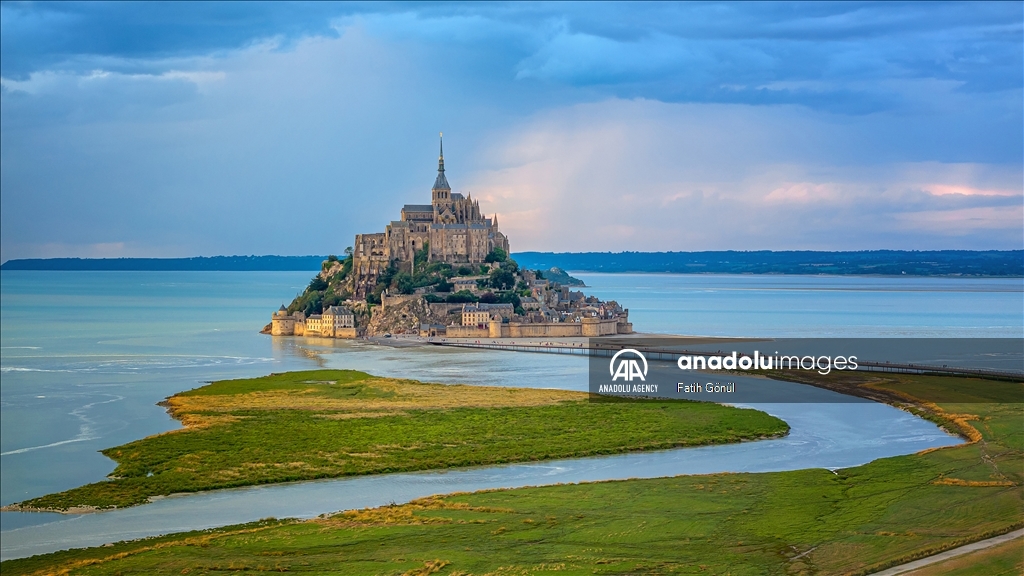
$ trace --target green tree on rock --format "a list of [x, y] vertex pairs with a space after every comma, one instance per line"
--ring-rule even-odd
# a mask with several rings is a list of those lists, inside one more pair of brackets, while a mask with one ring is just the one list
[[491, 271], [489, 281], [490, 287], [500, 290], [509, 290], [515, 285], [516, 279], [514, 273], [503, 267]]
[[446, 299], [446, 303], [470, 303], [477, 302], [479, 299], [468, 290], [461, 290], [451, 294]]
[[502, 248], [496, 247], [485, 257], [485, 263], [499, 262], [503, 262], [508, 259], [508, 255]]
[[394, 276], [393, 285], [396, 290], [402, 294], [412, 294], [416, 287], [414, 279], [412, 275], [406, 272], [401, 272]]

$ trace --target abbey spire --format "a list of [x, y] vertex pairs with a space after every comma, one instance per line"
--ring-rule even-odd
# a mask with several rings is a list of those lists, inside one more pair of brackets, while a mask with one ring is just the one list
[[443, 132], [440, 135], [441, 140], [440, 145], [440, 150], [438, 170], [438, 174], [435, 180], [432, 190], [446, 190], [450, 191], [451, 189], [446, 179], [445, 174], [443, 151]]

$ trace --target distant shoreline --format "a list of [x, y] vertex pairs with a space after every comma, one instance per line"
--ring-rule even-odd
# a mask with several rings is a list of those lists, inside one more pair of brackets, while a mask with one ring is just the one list
[[[1024, 250], [990, 251], [947, 250], [923, 251], [876, 250], [836, 252], [816, 251], [765, 251], [572, 253], [524, 252], [511, 255], [522, 268], [548, 270], [553, 267], [584, 273], [643, 273], [688, 274], [854, 276], [916, 276], [991, 278], [1024, 278]], [[179, 258], [76, 258], [12, 259], [3, 263], [0, 270], [71, 271], [299, 271], [318, 272], [327, 255], [287, 256], [263, 255], [259, 256], [226, 256]]]
[[322, 262], [327, 259], [327, 255], [287, 256], [263, 255], [265, 256], [224, 256], [181, 258], [59, 258], [37, 259], [12, 259], [3, 263], [0, 270], [101, 271], [303, 271], [316, 272], [320, 271]]
[[719, 251], [697, 252], [600, 252], [566, 253], [525, 252], [512, 255], [522, 267], [530, 269], [545, 269], [555, 266], [571, 272], [767, 275], [893, 276], [992, 277], [1024, 277], [1024, 250], [988, 251], [949, 250], [927, 251], [874, 250], [870, 251]]
[[686, 272], [644, 271], [628, 271], [616, 272], [578, 269], [566, 271], [570, 274], [634, 275], [696, 276], [702, 276], [787, 277], [810, 277], [833, 278], [851, 277], [864, 278], [931, 278], [954, 279], [1024, 279], [1024, 273], [1019, 275], [973, 274], [954, 273], [950, 274], [894, 274], [872, 273], [850, 273], [796, 272], [792, 273], [772, 272], [757, 273], [753, 272]]

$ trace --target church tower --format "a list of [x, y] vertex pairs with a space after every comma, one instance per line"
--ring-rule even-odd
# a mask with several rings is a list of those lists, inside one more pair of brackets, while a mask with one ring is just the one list
[[446, 178], [445, 173], [443, 153], [443, 132], [441, 137], [438, 173], [432, 188], [432, 203], [435, 207], [450, 206], [451, 202], [451, 189]]

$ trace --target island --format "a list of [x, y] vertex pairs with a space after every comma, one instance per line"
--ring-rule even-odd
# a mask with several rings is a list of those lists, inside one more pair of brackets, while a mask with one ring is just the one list
[[497, 214], [487, 217], [471, 194], [454, 193], [446, 177], [442, 143], [430, 204], [405, 204], [398, 219], [389, 223], [383, 232], [355, 235], [354, 245], [345, 250], [343, 259], [331, 254], [304, 291], [274, 313], [263, 331], [271, 335], [340, 338], [400, 334], [427, 337], [471, 338], [590, 337], [632, 333], [627, 310], [614, 301], [604, 301], [569, 288], [584, 284], [556, 266], [543, 270], [524, 270], [509, 255], [509, 239], [499, 230]]

